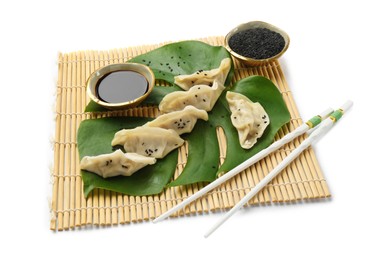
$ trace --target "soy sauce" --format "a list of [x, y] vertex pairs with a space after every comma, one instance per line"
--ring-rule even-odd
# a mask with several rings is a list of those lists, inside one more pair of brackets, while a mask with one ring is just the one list
[[109, 103], [120, 103], [130, 101], [138, 98], [143, 95], [147, 92], [149, 83], [145, 77], [141, 74], [137, 72], [131, 71], [114, 71], [103, 76], [97, 84], [96, 89], [98, 98], [103, 101]]

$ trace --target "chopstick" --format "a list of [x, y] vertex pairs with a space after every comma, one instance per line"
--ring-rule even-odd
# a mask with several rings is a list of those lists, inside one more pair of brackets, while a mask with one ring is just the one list
[[228, 212], [204, 235], [206, 238], [210, 235], [235, 213], [245, 204], [252, 198], [274, 178], [296, 158], [306, 149], [312, 144], [316, 142], [332, 128], [335, 122], [336, 122], [342, 117], [343, 113], [350, 109], [353, 103], [351, 101], [347, 101], [341, 108], [335, 111], [317, 127], [318, 128], [294, 150], [278, 165], [267, 175], [244, 197]]
[[247, 160], [237, 166], [219, 178], [209, 184], [177, 205], [153, 220], [153, 223], [156, 223], [166, 218], [175, 212], [183, 208], [190, 203], [225, 182], [231, 178], [265, 157], [271, 153], [275, 151], [287, 143], [291, 141], [297, 137], [305, 133], [309, 130], [315, 127], [321, 123], [322, 119], [324, 119], [331, 114], [333, 110], [332, 108], [328, 108], [319, 114], [313, 117], [309, 120], [295, 129], [295, 130], [286, 135], [281, 139], [275, 142], [269, 146]]

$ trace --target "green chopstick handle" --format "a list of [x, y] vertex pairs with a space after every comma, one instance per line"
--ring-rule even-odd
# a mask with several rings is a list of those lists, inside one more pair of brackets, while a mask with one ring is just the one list
[[312, 117], [311, 119], [306, 122], [306, 123], [309, 127], [310, 128], [312, 129], [313, 128], [320, 124], [322, 121], [322, 117], [319, 115]]
[[335, 110], [330, 116], [331, 120], [334, 120], [332, 121], [336, 122], [341, 119], [341, 116], [342, 118], [344, 112], [343, 111], [342, 109], [337, 109], [339, 110]]
[[353, 103], [351, 100], [348, 100], [347, 102], [343, 104], [340, 108], [334, 111], [330, 116], [330, 118], [334, 123], [340, 120], [344, 113], [352, 107]]

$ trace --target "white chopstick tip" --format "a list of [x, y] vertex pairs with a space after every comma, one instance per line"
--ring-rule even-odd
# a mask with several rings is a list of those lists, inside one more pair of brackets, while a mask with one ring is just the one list
[[353, 105], [353, 101], [349, 100], [347, 101], [340, 107], [344, 112], [344, 113], [350, 109]]
[[215, 227], [211, 229], [204, 234], [204, 238], [208, 238], [217, 228], [216, 225]]
[[154, 224], [155, 224], [161, 221], [162, 220], [164, 219], [159, 217], [157, 218], [156, 218], [151, 222]]

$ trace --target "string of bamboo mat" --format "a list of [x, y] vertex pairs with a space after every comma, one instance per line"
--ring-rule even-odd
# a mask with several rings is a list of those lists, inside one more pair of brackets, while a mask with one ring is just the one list
[[[87, 119], [114, 116], [138, 116], [157, 117], [159, 113], [156, 107], [147, 106], [123, 111], [114, 111], [102, 113], [85, 113], [84, 110], [89, 101], [85, 87], [86, 80], [95, 70], [108, 64], [125, 62], [131, 58], [161, 46], [164, 44], [131, 47], [106, 51], [82, 51], [60, 54], [58, 58], [58, 79], [56, 85], [56, 121], [54, 146], [54, 163], [51, 174], [52, 181], [51, 217], [50, 226], [51, 230], [67, 230], [87, 226], [107, 226], [146, 221], [154, 219], [196, 192], [203, 187], [203, 183], [169, 188], [157, 195], [145, 196], [130, 196], [99, 189], [95, 189], [86, 199], [83, 194], [83, 185], [80, 173], [76, 133], [81, 122]], [[309, 148], [304, 152], [247, 204], [263, 204], [291, 202], [302, 200], [330, 197], [330, 193], [322, 172], [313, 150]], [[173, 215], [177, 216], [206, 213], [229, 209], [241, 200], [249, 191], [307, 137], [301, 136], [260, 161], [233, 178]], [[245, 67], [235, 61], [235, 73], [233, 82], [252, 75], [262, 75], [273, 81], [280, 91], [291, 115], [291, 121], [280, 130], [275, 138], [277, 140], [301, 125], [302, 121], [278, 60], [264, 66], [256, 67]], [[179, 159], [174, 177], [180, 175], [187, 160], [188, 145], [184, 144], [179, 150]], [[217, 129], [220, 151], [220, 163], [224, 161], [226, 148], [225, 137], [222, 129]], [[209, 37], [201, 40], [212, 45], [222, 45], [224, 41], [223, 37]], [[157, 82], [162, 85], [166, 83]]]

